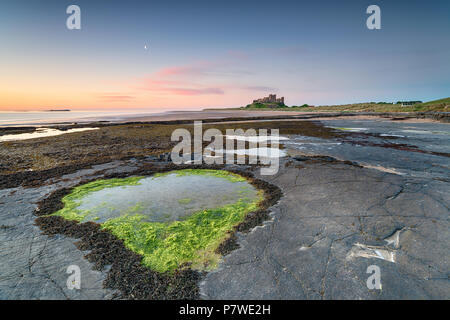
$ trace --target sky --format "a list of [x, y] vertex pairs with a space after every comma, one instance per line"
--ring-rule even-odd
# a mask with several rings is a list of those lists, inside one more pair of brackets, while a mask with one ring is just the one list
[[[300, 1], [232, 0], [222, 1], [178, 0], [148, 1], [126, 0], [0, 0], [0, 110], [41, 110], [67, 108], [72, 110], [183, 109], [200, 109], [210, 107], [234, 107], [248, 104], [254, 99], [273, 93], [284, 97], [287, 105], [327, 105], [374, 101], [420, 100], [427, 101], [450, 96], [450, 1], [385, 0], [332, 0]], [[381, 30], [369, 30], [366, 25], [368, 5], [377, 4], [381, 10]], [[68, 5], [78, 5], [81, 10], [81, 30], [69, 30], [66, 25]]]

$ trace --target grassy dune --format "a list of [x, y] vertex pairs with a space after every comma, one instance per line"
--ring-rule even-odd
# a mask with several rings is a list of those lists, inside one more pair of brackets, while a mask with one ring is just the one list
[[[309, 106], [296, 106], [281, 108], [276, 108], [277, 111], [290, 111], [313, 112], [431, 112], [450, 112], [450, 98], [446, 98], [404, 107], [398, 104], [365, 103], [349, 104], [342, 105], [320, 106], [315, 107]], [[249, 105], [240, 109], [250, 110], [273, 109], [269, 108], [265, 108], [258, 106]]]
[[447, 98], [436, 100], [431, 101], [423, 103], [422, 105], [429, 106], [444, 104], [448, 106], [450, 106], [450, 97], [448, 98]]

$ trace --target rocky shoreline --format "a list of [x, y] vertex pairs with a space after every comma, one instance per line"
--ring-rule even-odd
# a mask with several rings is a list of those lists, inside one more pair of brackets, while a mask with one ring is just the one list
[[[0, 190], [0, 248], [5, 254], [0, 261], [0, 298], [5, 299], [443, 299], [450, 297], [448, 247], [450, 242], [448, 182], [403, 176], [366, 168], [352, 161], [343, 161], [327, 156], [293, 155], [281, 160], [280, 171], [274, 176], [259, 176], [257, 166], [202, 166], [198, 167], [230, 170], [245, 176], [258, 188], [266, 191], [266, 200], [260, 210], [248, 216], [219, 248], [225, 260], [214, 272], [201, 273], [183, 267], [174, 275], [159, 274], [140, 265], [140, 256], [125, 248], [122, 242], [93, 223], [76, 224], [58, 217], [42, 217], [61, 208], [61, 198], [77, 185], [98, 179], [145, 175], [182, 168], [171, 163], [167, 153], [171, 146], [169, 133], [181, 124], [134, 124], [106, 125], [96, 132], [74, 133], [66, 136], [11, 143], [6, 148], [19, 154], [9, 156], [8, 161], [16, 166], [15, 170], [2, 169]], [[340, 132], [313, 121], [302, 121], [300, 126], [293, 121], [259, 122], [260, 127], [280, 128], [280, 134], [297, 134], [330, 138], [349, 139], [362, 133]], [[84, 285], [81, 290], [67, 290], [66, 285], [66, 267], [73, 264], [81, 266]], [[369, 290], [365, 284], [367, 267], [374, 264], [381, 267], [383, 290]], [[58, 161], [49, 164], [39, 158], [20, 167], [20, 158], [39, 147], [44, 153], [51, 149]], [[391, 260], [373, 256], [374, 249], [392, 255]], [[254, 127], [256, 123], [238, 123], [240, 128]], [[90, 149], [92, 145], [105, 147], [101, 152]], [[214, 123], [221, 130], [230, 125]], [[389, 242], [394, 233], [399, 240]], [[37, 166], [37, 170], [29, 171], [31, 165]]]

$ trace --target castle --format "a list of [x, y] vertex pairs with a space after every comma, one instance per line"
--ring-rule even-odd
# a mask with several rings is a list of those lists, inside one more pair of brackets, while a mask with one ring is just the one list
[[269, 94], [269, 96], [267, 97], [262, 98], [254, 100], [253, 99], [253, 103], [279, 103], [284, 105], [284, 97], [278, 98], [277, 100], [276, 95], [277, 94]]

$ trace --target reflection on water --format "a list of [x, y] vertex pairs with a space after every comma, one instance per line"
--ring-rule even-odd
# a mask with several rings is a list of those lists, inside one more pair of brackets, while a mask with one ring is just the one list
[[[291, 135], [289, 141], [283, 141], [286, 149], [295, 151], [307, 155], [323, 155], [356, 162], [364, 166], [392, 173], [408, 175], [419, 177], [450, 178], [449, 164], [449, 158], [444, 155], [450, 153], [450, 140], [448, 136], [450, 132], [450, 125], [445, 123], [416, 123], [412, 126], [408, 123], [379, 120], [320, 120], [325, 126], [335, 128], [341, 131], [346, 131], [350, 134], [342, 138], [325, 139], [295, 135]], [[401, 145], [409, 147], [402, 149]], [[382, 146], [389, 144], [389, 148]], [[429, 154], [434, 152], [442, 154]], [[395, 149], [397, 144], [399, 148]]]
[[11, 141], [25, 140], [37, 138], [56, 136], [68, 133], [82, 132], [85, 131], [97, 130], [99, 128], [77, 128], [65, 130], [61, 130], [48, 128], [37, 128], [35, 132], [30, 133], [14, 134], [0, 136], [0, 142]]
[[217, 150], [209, 148], [205, 149], [215, 152], [216, 157], [222, 157], [219, 155], [226, 154], [235, 154], [239, 156], [252, 156], [262, 158], [278, 158], [287, 156], [287, 154], [284, 150], [276, 148], [264, 147], [258, 147], [260, 148], [255, 148], [224, 150]]
[[252, 143], [270, 142], [274, 141], [275, 142], [283, 140], [288, 140], [289, 138], [283, 136], [267, 135], [248, 136], [234, 135], [225, 135], [226, 139], [232, 140], [245, 141]]
[[143, 221], [162, 222], [179, 220], [197, 211], [219, 207], [235, 203], [239, 200], [251, 202], [257, 199], [258, 192], [252, 185], [245, 181], [236, 182], [222, 177], [203, 175], [179, 175], [173, 173], [157, 177], [147, 177], [140, 180], [139, 185], [121, 186], [99, 190], [91, 193], [84, 197], [77, 209], [90, 211], [84, 221], [94, 221], [100, 223], [110, 219], [127, 214], [133, 215], [140, 214], [148, 217]]
[[364, 128], [352, 127], [349, 128], [345, 127], [337, 127], [329, 126], [329, 128], [331, 128], [343, 131], [358, 132], [363, 132], [369, 130], [368, 128]]
[[152, 109], [151, 111], [147, 111], [140, 109], [129, 109], [125, 110], [106, 111], [104, 110], [80, 111], [72, 111], [68, 112], [60, 111], [51, 112], [45, 111], [25, 112], [27, 111], [19, 112], [6, 112], [0, 111], [0, 126], [34, 125], [40, 125], [52, 123], [74, 122], [83, 123], [97, 121], [116, 121], [123, 120], [130, 117], [161, 114], [168, 110], [158, 109]]

